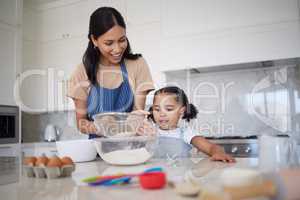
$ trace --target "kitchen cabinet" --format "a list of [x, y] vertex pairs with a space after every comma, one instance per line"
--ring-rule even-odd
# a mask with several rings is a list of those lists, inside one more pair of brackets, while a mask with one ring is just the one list
[[16, 105], [14, 95], [14, 87], [16, 83], [15, 81], [18, 73], [20, 72], [21, 66], [21, 51], [21, 26], [19, 17], [21, 12], [20, 9], [22, 5], [22, 0], [14, 0], [12, 1], [1, 1], [0, 12], [0, 74], [0, 81], [1, 89], [0, 100], [0, 104], [12, 105]]
[[24, 47], [23, 54], [23, 72], [28, 73], [32, 70], [38, 70], [38, 74], [29, 76], [22, 82], [21, 89], [22, 100], [28, 111], [35, 112], [41, 112], [73, 109], [74, 107], [71, 101], [66, 98], [66, 81], [75, 67], [80, 63], [87, 44], [88, 20], [89, 13], [87, 13], [88, 1], [74, 1], [69, 2], [59, 1], [36, 5], [35, 9], [40, 9], [38, 12], [30, 6], [26, 5], [24, 13], [24, 22], [28, 28], [24, 28], [24, 32], [23, 43]]
[[126, 5], [127, 15], [127, 25], [130, 26], [137, 26], [141, 25], [142, 26], [151, 23], [160, 22], [161, 18], [161, 9], [162, 1], [160, 0], [154, 0], [150, 1], [144, 0], [128, 0]]
[[15, 78], [16, 80], [16, 64], [15, 60], [16, 52], [15, 45], [16, 47], [15, 38], [16, 36], [15, 29], [8, 26], [2, 25], [0, 23], [0, 45], [1, 43], [0, 50], [0, 81], [1, 89], [0, 100], [0, 104], [15, 105], [13, 93]]
[[23, 22], [27, 23], [22, 27], [23, 29], [23, 40], [28, 41], [36, 41], [39, 34], [38, 32], [39, 22], [38, 24], [39, 17], [38, 13], [36, 11], [29, 7], [25, 4], [23, 10]]
[[89, 16], [98, 8], [106, 6], [107, 7], [113, 7], [117, 9], [122, 15], [127, 22], [127, 19], [126, 4], [128, 0], [88, 0], [88, 16]]
[[88, 31], [88, 23], [89, 19], [88, 6], [88, 1], [79, 1], [74, 3], [60, 6], [49, 9], [42, 10], [39, 14], [40, 19], [38, 24], [40, 24], [39, 30], [40, 28], [39, 40], [43, 42], [47, 42], [77, 37], [87, 37]]
[[161, 71], [161, 59], [164, 59], [160, 56], [162, 55], [161, 49], [161, 45], [160, 28], [160, 23], [158, 22], [155, 22], [144, 25], [138, 26], [129, 26], [127, 30], [128, 39], [129, 39], [132, 50], [136, 53], [141, 53], [149, 66], [154, 82], [158, 85], [162, 84], [163, 85], [165, 80], [164, 75]]
[[187, 2], [177, 0], [173, 1], [167, 0], [162, 3], [162, 45], [161, 50], [163, 58], [172, 58], [170, 59], [162, 59], [161, 65], [163, 70], [169, 70], [171, 65], [173, 70], [196, 67], [222, 66], [222, 65], [242, 63], [296, 57], [300, 57], [300, 30], [298, 0], [281, 1], [263, 0], [246, 1], [232, 0], [224, 2], [213, 0], [194, 0]]
[[0, 23], [3, 24], [12, 25], [16, 25], [20, 22], [18, 18], [18, 12], [20, 7], [22, 7], [22, 1], [16, 0], [1, 0], [0, 13]]

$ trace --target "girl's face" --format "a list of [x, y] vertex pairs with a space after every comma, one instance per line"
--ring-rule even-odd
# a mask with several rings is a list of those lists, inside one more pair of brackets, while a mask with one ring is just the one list
[[101, 64], [106, 65], [117, 65], [119, 64], [126, 49], [128, 44], [127, 41], [126, 34], [126, 30], [122, 27], [118, 25], [115, 25], [109, 30], [107, 32], [100, 36], [96, 39], [92, 36], [92, 39], [94, 46], [98, 47], [101, 53]]
[[179, 120], [184, 113], [185, 109], [185, 107], [179, 104], [176, 100], [176, 96], [172, 94], [163, 93], [155, 96], [154, 100], [153, 109], [153, 116], [154, 120], [159, 127], [160, 129], [167, 130], [176, 128]]

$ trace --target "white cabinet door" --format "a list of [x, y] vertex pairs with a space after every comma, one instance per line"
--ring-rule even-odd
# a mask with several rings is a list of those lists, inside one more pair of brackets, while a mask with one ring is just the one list
[[88, 11], [90, 16], [96, 9], [97, 9], [101, 7], [112, 7], [118, 10], [124, 18], [125, 20], [127, 19], [126, 6], [126, 1], [124, 0], [89, 0], [89, 7]]
[[0, 78], [1, 91], [0, 96], [0, 104], [15, 105], [14, 97], [13, 92], [16, 75], [16, 66], [17, 62], [16, 53], [17, 53], [16, 46], [16, 39], [17, 35], [16, 33], [16, 29], [11, 27], [12, 26], [7, 26], [0, 23]]
[[162, 70], [174, 70], [195, 67], [201, 67], [220, 66], [238, 63], [244, 63], [295, 57], [300, 57], [300, 30], [298, 0], [254, 0], [250, 1], [230, 0], [226, 1], [214, 0], [192, 0], [190, 1], [170, 0], [163, 1], [162, 12], [162, 42], [161, 44]]
[[73, 4], [65, 5], [60, 7], [48, 9], [43, 11], [39, 13], [40, 17], [40, 25], [41, 23], [40, 32], [40, 41], [46, 42], [63, 39], [74, 37], [80, 37], [84, 36], [88, 34], [88, 23], [89, 19], [88, 6], [88, 1], [80, 1]]
[[[38, 67], [31, 68], [30, 65], [26, 68], [26, 72], [30, 72], [30, 70], [38, 68], [39, 74], [28, 76], [22, 83], [21, 88], [22, 100], [26, 107], [33, 112], [44, 112], [52, 110], [58, 111], [59, 110], [69, 110], [75, 108], [66, 96], [66, 80], [68, 79], [75, 68], [80, 63], [87, 44], [87, 39], [82, 37], [80, 38], [74, 37], [76, 38], [68, 38], [61, 40], [57, 40], [40, 44], [38, 48], [39, 61], [39, 65], [34, 65]], [[33, 55], [29, 54], [25, 54], [28, 59], [28, 63], [32, 62]], [[29, 50], [33, 44], [26, 41], [26, 46]]]
[[127, 1], [127, 24], [131, 26], [144, 25], [149, 23], [160, 22], [161, 18], [161, 9], [162, 1], [160, 0], [150, 0], [152, 1], [146, 0], [131, 0]]
[[216, 0], [192, 0], [188, 1], [174, 0], [165, 0], [163, 4], [162, 12], [163, 30], [163, 34], [167, 37], [172, 36], [201, 34], [234, 29], [242, 29], [246, 27], [257, 26], [278, 23], [282, 23], [287, 21], [291, 21], [299, 19], [299, 13], [297, 0], [288, 0], [284, 1], [278, 0], [253, 0], [249, 1], [231, 0], [224, 1]]
[[15, 25], [18, 23], [18, 15], [17, 10], [19, 5], [20, 7], [20, 1], [16, 0], [0, 0], [0, 23], [6, 24]]
[[23, 11], [23, 23], [24, 23], [22, 27], [23, 29], [23, 40], [36, 41], [39, 34], [38, 33], [38, 27], [42, 25], [40, 23], [38, 24], [39, 17], [38, 13], [34, 10], [26, 8], [24, 8]]

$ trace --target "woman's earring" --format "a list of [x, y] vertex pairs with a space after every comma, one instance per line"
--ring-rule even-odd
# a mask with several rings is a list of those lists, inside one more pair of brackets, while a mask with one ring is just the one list
[[94, 49], [97, 49], [97, 46], [94, 46]]

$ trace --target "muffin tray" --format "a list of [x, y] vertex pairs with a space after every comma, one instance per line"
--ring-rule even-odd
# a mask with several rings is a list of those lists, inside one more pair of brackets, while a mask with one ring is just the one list
[[27, 177], [46, 178], [50, 179], [62, 177], [69, 177], [75, 169], [75, 165], [65, 165], [61, 167], [53, 167], [35, 166], [34, 167], [32, 166], [24, 165], [23, 168], [23, 175]]

